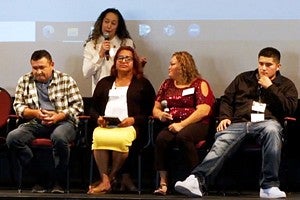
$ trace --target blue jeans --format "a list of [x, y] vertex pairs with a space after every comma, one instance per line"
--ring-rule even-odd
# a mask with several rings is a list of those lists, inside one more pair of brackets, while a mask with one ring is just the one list
[[259, 122], [249, 122], [233, 123], [224, 130], [216, 133], [216, 140], [213, 145], [211, 149], [201, 164], [198, 165], [191, 173], [201, 178], [199, 179], [202, 180], [204, 185], [204, 179], [211, 175], [215, 175], [220, 170], [225, 159], [230, 155], [235, 152], [243, 140], [247, 136], [257, 136], [258, 142], [262, 147], [262, 166], [260, 180], [260, 187], [262, 188], [279, 187], [279, 180], [278, 176], [281, 157], [282, 137], [281, 139], [282, 126], [277, 121], [273, 120], [267, 120]]
[[8, 133], [6, 140], [7, 140], [7, 144], [13, 155], [23, 167], [29, 163], [33, 156], [32, 150], [29, 148], [28, 144], [37, 137], [42, 138], [50, 138], [53, 143], [53, 156], [55, 167], [55, 179], [60, 179], [63, 174], [65, 174], [69, 161], [70, 154], [69, 143], [75, 139], [76, 135], [76, 126], [72, 123], [67, 121], [63, 121], [56, 124], [50, 126], [46, 126], [40, 123], [36, 120], [32, 120], [28, 122], [23, 124], [22, 124], [17, 128]]

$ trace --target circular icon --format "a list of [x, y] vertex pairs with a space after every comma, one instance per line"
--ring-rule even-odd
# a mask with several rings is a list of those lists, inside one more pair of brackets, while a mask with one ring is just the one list
[[55, 31], [53, 26], [49, 25], [47, 25], [43, 27], [42, 32], [43, 32], [43, 36], [47, 38], [51, 38], [54, 34]]
[[149, 25], [145, 24], [139, 24], [139, 36], [144, 37], [146, 37], [151, 31], [151, 27]]
[[200, 33], [200, 26], [197, 24], [191, 24], [188, 28], [188, 33], [190, 37], [197, 37]]
[[164, 27], [164, 34], [168, 36], [172, 36], [176, 33], [175, 26], [171, 25], [168, 25]]

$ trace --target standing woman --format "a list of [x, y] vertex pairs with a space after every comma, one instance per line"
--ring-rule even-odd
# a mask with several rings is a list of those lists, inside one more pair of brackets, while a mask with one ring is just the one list
[[[168, 161], [167, 152], [171, 143], [176, 142], [181, 148], [186, 158], [186, 162], [191, 169], [198, 164], [198, 155], [195, 146], [200, 140], [205, 140], [208, 132], [210, 116], [212, 115], [212, 109], [215, 99], [212, 91], [207, 81], [202, 79], [196, 67], [193, 57], [188, 52], [182, 51], [180, 52], [175, 52], [171, 57], [169, 69], [169, 78], [163, 82], [157, 94], [155, 104], [153, 110], [153, 116], [163, 122], [164, 122], [164, 127], [157, 135], [155, 147], [155, 168], [159, 171], [160, 179], [160, 187], [154, 191], [155, 194], [166, 195], [168, 182], [167, 177], [167, 165]], [[168, 111], [164, 110], [167, 106]]]
[[[114, 63], [111, 70], [111, 75], [104, 78], [99, 81], [94, 92], [93, 97], [91, 115], [93, 120], [97, 122], [98, 127], [94, 129], [93, 136], [93, 142], [92, 147], [95, 159], [100, 175], [100, 183], [89, 188], [88, 194], [96, 194], [105, 193], [111, 190], [112, 185], [115, 181], [117, 173], [128, 159], [135, 155], [136, 145], [144, 138], [142, 134], [146, 132], [148, 118], [151, 114], [154, 103], [155, 91], [149, 80], [144, 77], [140, 64], [139, 58], [133, 48], [128, 46], [122, 46], [118, 50], [114, 59]], [[107, 126], [108, 123], [103, 116], [107, 116], [118, 117], [121, 122], [115, 127], [111, 127]], [[132, 186], [132, 182], [128, 180], [128, 174], [125, 181], [123, 174], [121, 184], [129, 190]], [[111, 159], [111, 168], [109, 165]]]
[[101, 13], [94, 25], [94, 28], [88, 38], [84, 46], [84, 51], [83, 55], [84, 57], [82, 70], [85, 78], [89, 78], [92, 77], [92, 92], [93, 92], [98, 81], [102, 78], [106, 76], [110, 75], [110, 71], [113, 64], [113, 60], [116, 53], [120, 46], [129, 46], [134, 47], [134, 44], [128, 31], [126, 26], [125, 21], [118, 9], [112, 8], [108, 8]]

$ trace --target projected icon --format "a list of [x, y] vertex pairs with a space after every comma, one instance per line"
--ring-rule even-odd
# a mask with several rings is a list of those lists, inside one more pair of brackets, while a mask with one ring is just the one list
[[44, 26], [42, 30], [44, 37], [49, 38], [51, 38], [54, 34], [55, 30], [53, 26], [49, 25], [45, 25], [47, 26]]
[[175, 34], [176, 33], [175, 26], [171, 25], [168, 25], [164, 27], [163, 30], [164, 34], [168, 36], [171, 36]]
[[146, 37], [151, 31], [151, 27], [149, 25], [145, 24], [139, 24], [139, 36], [144, 37]]
[[188, 28], [188, 32], [189, 36], [194, 37], [198, 36], [200, 33], [200, 26], [197, 24], [191, 24]]
[[79, 32], [78, 28], [68, 28], [67, 31], [67, 36], [70, 37], [77, 37], [78, 36], [78, 32]]

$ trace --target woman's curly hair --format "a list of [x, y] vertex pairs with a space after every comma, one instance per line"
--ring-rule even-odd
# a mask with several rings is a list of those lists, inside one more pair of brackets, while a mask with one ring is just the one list
[[184, 83], [188, 84], [196, 78], [201, 78], [201, 76], [196, 67], [195, 61], [194, 60], [191, 54], [185, 51], [181, 51], [173, 53], [172, 57], [175, 57], [180, 65], [181, 66], [181, 70]]
[[122, 40], [122, 43], [125, 42], [125, 39], [131, 39], [131, 37], [128, 30], [127, 29], [124, 18], [123, 17], [117, 8], [108, 8], [102, 12], [96, 21], [93, 29], [89, 35], [88, 38], [85, 43], [84, 46], [90, 41], [93, 40], [94, 42], [95, 48], [100, 36], [102, 36], [103, 35], [102, 28], [103, 21], [105, 17], [108, 13], [113, 13], [118, 16], [118, 26], [116, 31], [116, 35]]

